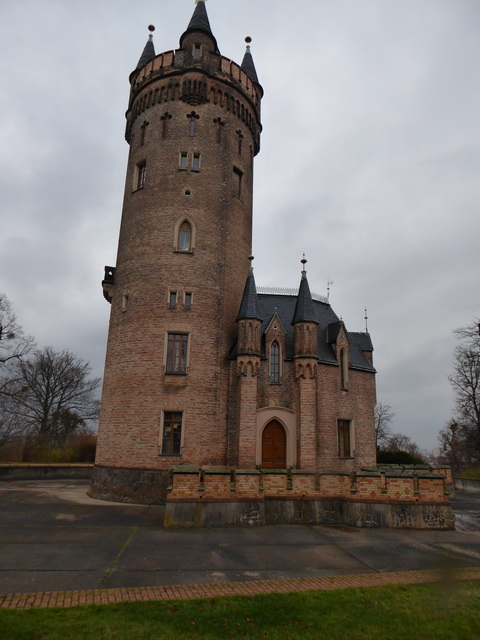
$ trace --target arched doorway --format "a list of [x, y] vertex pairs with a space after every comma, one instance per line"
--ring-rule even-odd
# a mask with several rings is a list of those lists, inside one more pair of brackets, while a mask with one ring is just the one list
[[286, 433], [284, 428], [277, 420], [272, 420], [265, 428], [262, 435], [262, 461], [261, 466], [265, 468], [277, 469], [286, 468]]

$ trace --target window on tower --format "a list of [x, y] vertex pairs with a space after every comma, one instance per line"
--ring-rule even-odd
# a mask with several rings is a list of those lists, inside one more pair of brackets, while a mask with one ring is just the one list
[[192, 293], [190, 292], [185, 292], [184, 303], [184, 309], [187, 310], [191, 309], [192, 301]]
[[201, 54], [201, 44], [197, 43], [194, 43], [193, 48], [193, 59], [196, 61], [200, 60]]
[[146, 161], [142, 161], [136, 165], [134, 173], [134, 190], [143, 189], [146, 179], [146, 172], [147, 166]]
[[181, 152], [180, 157], [180, 170], [187, 170], [188, 157], [188, 153], [186, 152]]
[[237, 167], [233, 167], [234, 187], [234, 195], [241, 200], [242, 192], [243, 172], [238, 168]]
[[170, 309], [174, 309], [176, 308], [177, 300], [177, 292], [175, 291], [170, 291], [169, 294], [169, 307]]
[[183, 412], [175, 412], [165, 411], [163, 415], [163, 428], [161, 442], [161, 451], [162, 455], [180, 455], [181, 451], [181, 440], [182, 434]]
[[194, 153], [193, 155], [192, 170], [198, 172], [200, 169], [200, 154], [198, 153]]
[[188, 335], [189, 334], [173, 333], [169, 333], [168, 336], [167, 350], [166, 371], [167, 374], [186, 374], [187, 370]]
[[178, 231], [177, 251], [182, 252], [192, 252], [192, 227], [190, 223], [185, 219], [181, 224]]

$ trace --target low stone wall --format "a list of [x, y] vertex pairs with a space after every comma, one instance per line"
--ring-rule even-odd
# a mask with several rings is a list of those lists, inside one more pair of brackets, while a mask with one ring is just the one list
[[366, 527], [388, 527], [442, 529], [453, 529], [454, 519], [448, 499], [446, 474], [425, 470], [395, 468], [368, 470], [357, 472], [317, 473], [292, 470], [247, 470], [201, 469], [187, 464], [172, 469], [167, 495], [165, 527], [253, 526], [274, 523], [332, 524]]
[[472, 493], [480, 493], [480, 479], [455, 477], [454, 480], [454, 486], [456, 490], [461, 491]]
[[169, 478], [168, 471], [161, 471], [138, 469], [109, 468], [95, 465], [92, 472], [90, 486], [87, 494], [93, 498], [110, 501], [139, 504], [161, 504], [165, 503]]
[[90, 479], [93, 468], [93, 464], [0, 464], [0, 480], [8, 481], [19, 480], [69, 479]]

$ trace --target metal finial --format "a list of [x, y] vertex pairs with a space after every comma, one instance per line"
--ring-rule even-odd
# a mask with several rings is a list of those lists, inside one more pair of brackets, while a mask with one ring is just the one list
[[252, 254], [248, 256], [248, 260], [250, 261], [249, 269], [249, 273], [250, 275], [253, 274], [253, 263], [254, 257]]
[[327, 278], [327, 302], [329, 302], [330, 292], [330, 287], [334, 282]]
[[148, 30], [153, 33], [155, 30], [155, 26], [151, 24], [148, 26]]
[[365, 333], [368, 334], [368, 318], [367, 309], [365, 309], [365, 318], [364, 316], [365, 322]]

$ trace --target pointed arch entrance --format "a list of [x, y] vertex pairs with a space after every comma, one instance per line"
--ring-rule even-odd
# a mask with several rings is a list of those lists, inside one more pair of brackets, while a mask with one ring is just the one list
[[279, 469], [286, 468], [287, 442], [286, 432], [283, 426], [277, 420], [273, 420], [268, 423], [263, 431], [262, 438], [262, 458], [261, 467], [266, 468]]

